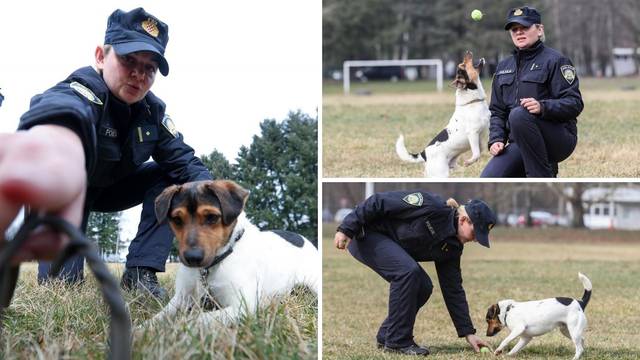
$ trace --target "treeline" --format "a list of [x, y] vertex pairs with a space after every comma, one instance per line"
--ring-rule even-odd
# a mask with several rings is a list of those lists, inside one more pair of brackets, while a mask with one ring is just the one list
[[[533, 0], [529, 1], [507, 0], [481, 0], [477, 1], [447, 0], [323, 0], [323, 71], [341, 69], [344, 60], [437, 58], [459, 62], [465, 50], [470, 50], [494, 64], [511, 52], [513, 47], [509, 35], [503, 29], [508, 9], [528, 4], [541, 12], [548, 45], [569, 56], [585, 75], [596, 75], [605, 74], [605, 70], [613, 62], [612, 47], [640, 47], [640, 0]], [[471, 21], [470, 12], [477, 8], [485, 14], [480, 22]]]

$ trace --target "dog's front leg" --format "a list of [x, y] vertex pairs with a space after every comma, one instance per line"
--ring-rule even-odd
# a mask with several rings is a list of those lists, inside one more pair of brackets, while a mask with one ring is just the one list
[[198, 285], [199, 273], [197, 269], [189, 268], [181, 264], [180, 263], [176, 276], [176, 285], [175, 294], [167, 305], [149, 321], [149, 325], [155, 324], [162, 320], [173, 316], [181, 309], [186, 309], [190, 307], [194, 304], [194, 298]]
[[509, 355], [514, 355], [519, 351], [531, 341], [532, 337], [527, 337], [523, 335], [519, 340], [518, 342], [511, 350], [508, 354]]
[[525, 329], [524, 326], [520, 326], [522, 327], [515, 328], [511, 331], [509, 335], [500, 343], [499, 347], [495, 350], [494, 354], [496, 355], [500, 355], [505, 347], [512, 341], [517, 337], [520, 336]]
[[464, 161], [464, 166], [468, 166], [476, 162], [480, 157], [481, 152], [480, 147], [480, 132], [474, 132], [467, 134], [467, 135], [472, 154], [472, 157]]
[[224, 308], [208, 312], [204, 312], [200, 314], [197, 321], [199, 325], [203, 326], [203, 328], [211, 328], [215, 323], [227, 326], [236, 322], [240, 314], [239, 308], [233, 306], [229, 306]]

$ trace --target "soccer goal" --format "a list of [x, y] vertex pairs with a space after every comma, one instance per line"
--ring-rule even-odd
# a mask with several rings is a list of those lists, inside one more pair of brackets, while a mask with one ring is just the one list
[[412, 59], [410, 60], [348, 60], [343, 63], [343, 82], [344, 94], [349, 94], [350, 90], [350, 69], [357, 67], [377, 67], [400, 66], [404, 67], [411, 66], [436, 66], [436, 74], [437, 90], [442, 92], [443, 86], [443, 64], [441, 59]]

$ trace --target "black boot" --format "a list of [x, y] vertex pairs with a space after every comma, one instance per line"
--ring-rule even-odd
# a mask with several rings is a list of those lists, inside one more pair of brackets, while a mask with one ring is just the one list
[[420, 346], [416, 344], [413, 344], [406, 347], [396, 348], [384, 347], [384, 352], [398, 353], [406, 355], [422, 356], [426, 356], [430, 354], [430, 352], [428, 348]]
[[145, 267], [133, 267], [131, 268], [126, 268], [121, 281], [121, 286], [124, 290], [133, 291], [141, 290], [142, 291], [150, 294], [159, 300], [165, 300], [167, 297], [167, 292], [159, 283], [155, 272], [153, 269]]

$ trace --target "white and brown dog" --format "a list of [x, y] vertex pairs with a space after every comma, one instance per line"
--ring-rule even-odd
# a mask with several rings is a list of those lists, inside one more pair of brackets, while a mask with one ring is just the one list
[[531, 341], [533, 337], [539, 336], [549, 332], [558, 327], [562, 334], [573, 341], [576, 350], [574, 360], [580, 357], [584, 349], [584, 341], [583, 334], [587, 325], [587, 320], [584, 311], [590, 299], [592, 288], [591, 281], [581, 273], [577, 274], [583, 285], [584, 292], [581, 300], [564, 297], [551, 298], [537, 301], [519, 302], [510, 299], [501, 301], [489, 307], [486, 317], [488, 325], [486, 336], [493, 336], [505, 326], [512, 330], [495, 351], [495, 355], [501, 354], [503, 350], [511, 341], [520, 336], [518, 343], [511, 350], [508, 355], [514, 355]]
[[425, 168], [424, 173], [425, 177], [448, 177], [450, 169], [455, 167], [458, 156], [471, 149], [472, 156], [464, 161], [464, 166], [469, 166], [479, 159], [481, 152], [481, 144], [485, 144], [488, 136], [490, 113], [486, 100], [486, 95], [481, 83], [479, 75], [485, 61], [481, 58], [477, 66], [473, 65], [472, 52], [466, 51], [463, 62], [458, 65], [456, 77], [452, 83], [456, 88], [456, 108], [445, 129], [440, 132], [427, 146], [421, 153], [409, 153], [405, 147], [403, 134], [398, 137], [396, 144], [396, 152], [402, 160], [410, 162], [425, 162]]
[[207, 326], [215, 322], [226, 324], [234, 323], [243, 312], [254, 313], [261, 302], [269, 301], [276, 296], [289, 294], [296, 284], [304, 285], [317, 294], [320, 276], [320, 267], [318, 251], [315, 245], [300, 235], [284, 231], [261, 231], [248, 220], [243, 211], [249, 192], [232, 181], [219, 180], [194, 182], [168, 187], [156, 198], [155, 209], [159, 224], [167, 220], [177, 239], [180, 263], [177, 273], [175, 294], [165, 308], [152, 319], [152, 324], [173, 315], [179, 310], [188, 310], [203, 299], [212, 298], [215, 310], [203, 313], [198, 317], [199, 324]]

